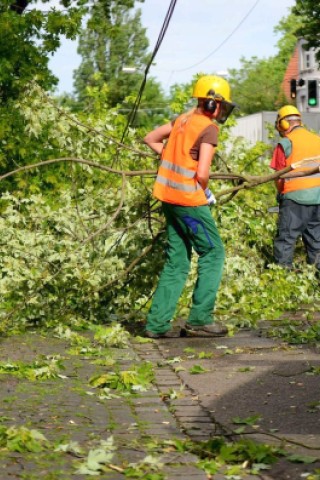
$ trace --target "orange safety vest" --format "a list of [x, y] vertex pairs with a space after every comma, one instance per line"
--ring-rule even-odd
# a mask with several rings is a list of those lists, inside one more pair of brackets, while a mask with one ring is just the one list
[[[292, 144], [292, 150], [290, 155], [286, 160], [286, 165], [288, 166], [302, 160], [308, 160], [310, 157], [310, 161], [306, 161], [301, 167], [294, 169], [295, 172], [304, 171], [317, 166], [320, 166], [320, 137], [304, 128], [297, 128], [286, 135], [290, 140]], [[298, 177], [285, 179], [283, 190], [282, 194], [284, 194], [298, 190], [320, 187], [320, 172], [309, 176]]]
[[196, 176], [198, 161], [193, 159], [190, 154], [190, 150], [194, 145], [202, 131], [210, 125], [214, 125], [218, 129], [206, 115], [193, 113], [191, 114], [183, 114], [178, 117], [174, 124], [167, 143], [163, 151], [161, 162], [153, 190], [153, 195], [158, 199], [164, 202], [185, 206], [194, 206], [207, 205], [207, 199], [201, 186], [198, 182]]

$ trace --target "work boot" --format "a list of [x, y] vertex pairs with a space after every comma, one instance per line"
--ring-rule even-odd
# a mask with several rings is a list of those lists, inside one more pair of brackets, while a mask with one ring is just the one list
[[187, 336], [202, 337], [219, 337], [224, 336], [228, 334], [228, 328], [220, 323], [216, 322], [216, 323], [204, 325], [195, 326], [188, 324], [185, 325], [185, 331]]
[[175, 330], [176, 331], [170, 330], [166, 331], [168, 332], [160, 333], [156, 333], [146, 330], [145, 335], [148, 338], [152, 339], [171, 338], [178, 338], [182, 335], [179, 334], [182, 332]]

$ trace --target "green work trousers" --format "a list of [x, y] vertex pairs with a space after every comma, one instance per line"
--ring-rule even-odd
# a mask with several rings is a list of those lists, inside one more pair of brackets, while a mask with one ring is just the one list
[[176, 306], [185, 284], [190, 267], [192, 248], [198, 255], [198, 275], [193, 294], [191, 307], [187, 323], [196, 326], [207, 325], [213, 323], [213, 310], [217, 293], [221, 280], [225, 255], [225, 250], [208, 206], [189, 207], [163, 203], [163, 210], [167, 223], [167, 235], [168, 241], [167, 258], [156, 289], [153, 300], [147, 319], [146, 330], [159, 334], [164, 333], [170, 329]]

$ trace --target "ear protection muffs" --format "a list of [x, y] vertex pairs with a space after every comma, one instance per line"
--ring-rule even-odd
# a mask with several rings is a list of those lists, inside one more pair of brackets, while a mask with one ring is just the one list
[[281, 119], [279, 123], [278, 121], [278, 125], [280, 130], [285, 132], [285, 131], [289, 130], [290, 126], [290, 124], [287, 120], [283, 119], [282, 120]]
[[216, 111], [217, 105], [216, 101], [214, 99], [208, 98], [206, 99], [205, 100], [203, 105], [204, 111], [205, 111], [209, 113], [213, 113]]
[[285, 133], [286, 131], [290, 129], [290, 124], [288, 120], [282, 119], [280, 119], [282, 120], [276, 119], [275, 123], [275, 127], [278, 131], [280, 133]]

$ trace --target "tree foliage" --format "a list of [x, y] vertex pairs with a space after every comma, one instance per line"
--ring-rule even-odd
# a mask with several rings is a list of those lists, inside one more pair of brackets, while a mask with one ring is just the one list
[[[74, 323], [81, 321], [108, 322], [113, 320], [142, 319], [150, 305], [151, 295], [164, 261], [164, 223], [158, 204], [150, 195], [154, 179], [149, 177], [124, 177], [120, 174], [104, 173], [87, 166], [67, 165], [64, 173], [69, 182], [60, 184], [58, 190], [26, 196], [23, 188], [13, 194], [4, 193], [1, 198], [1, 228], [3, 235], [0, 251], [0, 268], [1, 319], [4, 330], [11, 324], [16, 325]], [[217, 316], [242, 324], [252, 324], [264, 314], [264, 318], [275, 318], [287, 309], [295, 308], [299, 303], [313, 303], [316, 295], [313, 279], [313, 267], [306, 267], [300, 275], [285, 272], [272, 264], [272, 241], [275, 231], [275, 219], [267, 215], [267, 206], [273, 203], [275, 193], [272, 185], [268, 184], [254, 191], [243, 192], [237, 198], [215, 209], [213, 213], [226, 246], [227, 258], [225, 273], [217, 304]], [[127, 172], [140, 166], [155, 170], [155, 158], [139, 155], [130, 149], [120, 148], [112, 139], [121, 135], [123, 125], [110, 109], [103, 119], [89, 118], [86, 126], [74, 114], [57, 107], [35, 84], [16, 107], [25, 122], [25, 135], [37, 140], [38, 150], [43, 142], [55, 143], [57, 149], [66, 155], [92, 159], [105, 166], [112, 165], [117, 151], [121, 168]], [[234, 142], [232, 151], [227, 153], [226, 147], [229, 125], [223, 126], [218, 158], [226, 170], [246, 171], [256, 174], [268, 169], [265, 157], [267, 146], [260, 144], [250, 148], [242, 141]], [[190, 275], [176, 314], [185, 316], [189, 310], [197, 266], [194, 258]], [[130, 146], [139, 149], [139, 139], [131, 129], [129, 135]], [[226, 187], [223, 182], [215, 181], [211, 187], [217, 193]], [[26, 172], [20, 175], [19, 184], [28, 184], [30, 174]], [[50, 172], [54, 176], [59, 174], [59, 170]], [[301, 249], [297, 256], [303, 258]]]
[[[151, 195], [154, 180], [150, 174], [135, 176], [123, 173], [142, 169], [156, 171], [157, 159], [141, 143], [145, 128], [130, 128], [123, 144], [121, 139], [127, 121], [126, 112], [120, 113], [118, 102], [126, 99], [129, 106], [133, 103], [136, 91], [133, 77], [129, 77], [128, 84], [119, 97], [110, 94], [121, 82], [114, 49], [116, 44], [129, 52], [131, 34], [139, 33], [140, 26], [128, 25], [128, 37], [125, 31], [120, 11], [128, 24], [140, 16], [126, 16], [134, 2], [115, 0], [94, 2], [97, 10], [91, 10], [93, 32], [86, 30], [85, 35], [92, 42], [92, 51], [85, 50], [85, 59], [89, 61], [88, 86], [81, 87], [81, 98], [87, 108], [72, 112], [45, 92], [54, 84], [46, 65], [48, 54], [55, 49], [63, 32], [73, 35], [78, 28], [84, 2], [69, 2], [64, 0], [59, 3], [66, 8], [63, 20], [70, 19], [70, 30], [61, 26], [61, 12], [41, 12], [36, 9], [20, 13], [16, 10], [27, 2], [4, 2], [0, 17], [5, 27], [3, 31], [19, 53], [32, 52], [25, 56], [29, 63], [39, 55], [43, 60], [28, 69], [23, 54], [19, 63], [14, 52], [8, 52], [8, 66], [1, 71], [1, 85], [8, 87], [1, 107], [1, 123], [0, 164], [3, 172], [8, 172], [18, 166], [56, 159], [84, 159], [82, 163], [65, 162], [32, 170], [20, 170], [12, 186], [2, 176], [0, 204], [2, 240], [0, 246], [0, 318], [3, 332], [11, 326], [70, 324], [85, 321], [105, 323], [115, 320], [143, 319], [149, 307], [153, 290], [164, 261], [165, 236], [164, 223], [159, 204]], [[276, 226], [275, 217], [267, 215], [267, 208], [275, 202], [275, 191], [270, 183], [256, 189], [244, 191], [215, 207], [213, 214], [226, 246], [227, 258], [224, 279], [218, 296], [216, 316], [229, 322], [252, 325], [261, 317], [272, 319], [302, 303], [313, 305], [319, 294], [315, 288], [313, 266], [304, 266], [300, 274], [285, 272], [272, 263], [272, 242]], [[219, 147], [215, 157], [215, 167], [225, 173], [236, 172], [257, 175], [269, 171], [267, 158], [270, 153], [267, 146], [260, 143], [251, 147], [242, 140], [230, 140], [229, 132], [233, 119], [221, 127]], [[278, 77], [269, 72], [271, 59], [243, 61], [247, 68], [233, 76], [239, 95], [252, 85], [246, 101], [249, 108], [262, 108], [267, 82], [279, 81], [281, 69], [290, 49], [288, 40], [275, 62]], [[189, 107], [190, 85], [176, 85], [171, 92], [171, 111], [179, 113]], [[177, 315], [187, 316], [198, 265], [194, 257], [190, 275], [178, 307]], [[136, 45], [133, 39], [133, 57], [123, 55], [123, 62], [146, 54], [143, 28]], [[159, 92], [157, 85], [152, 83], [143, 100], [156, 99]], [[213, 180], [211, 187], [218, 196], [226, 186], [224, 181]], [[296, 258], [304, 265], [304, 252], [299, 244]], [[36, 82], [29, 72], [38, 67]], [[99, 27], [97, 12], [106, 20]], [[158, 120], [152, 113], [148, 119], [154, 125]], [[68, 15], [74, 7], [74, 24]], [[260, 86], [260, 90], [251, 88], [253, 83]], [[5, 57], [1, 54], [1, 62], [6, 66]], [[104, 57], [112, 46], [109, 57]]]
[[287, 67], [288, 61], [292, 54], [297, 43], [298, 37], [297, 31], [301, 25], [301, 18], [295, 15], [291, 8], [290, 14], [287, 17], [283, 17], [275, 27], [274, 32], [280, 35], [277, 45], [278, 50], [277, 55], [284, 63]]
[[[31, 163], [40, 158], [46, 158], [57, 153], [58, 144], [45, 141], [45, 132], [40, 142], [36, 137], [32, 138], [25, 134], [25, 120], [19, 113], [19, 99], [23, 97], [29, 84], [35, 80], [46, 90], [50, 90], [57, 82], [57, 78], [53, 75], [48, 66], [49, 57], [59, 48], [62, 36], [75, 40], [80, 28], [82, 17], [86, 11], [85, 6], [88, 0], [61, 0], [55, 3], [55, 8], [46, 0], [15, 1], [3, 0], [0, 4], [0, 149], [0, 167], [2, 171], [13, 168], [17, 165]], [[38, 188], [43, 188], [41, 175], [34, 181]], [[53, 176], [47, 175], [50, 186], [58, 181]], [[3, 183], [1, 188], [6, 189], [12, 186], [8, 183]]]
[[288, 63], [296, 45], [297, 39], [295, 32], [298, 27], [299, 23], [298, 19], [292, 13], [287, 17], [282, 19], [274, 30], [282, 35], [277, 45], [278, 49], [277, 54], [271, 57], [263, 59], [256, 57], [249, 59], [241, 58], [241, 69], [230, 69], [230, 80], [233, 91], [233, 95], [240, 107], [242, 114], [250, 114], [262, 111], [273, 111], [286, 101], [285, 97], [281, 90], [281, 86]]
[[[148, 51], [149, 42], [146, 36], [146, 29], [141, 26], [141, 11], [133, 9], [135, 1], [122, 2], [97, 0], [92, 6], [86, 27], [82, 32], [79, 38], [79, 46], [78, 51], [82, 57], [81, 65], [74, 73], [76, 98], [79, 105], [86, 111], [92, 111], [94, 107], [92, 97], [92, 92], [100, 92], [101, 99], [109, 108], [122, 104], [122, 111], [128, 111], [133, 103], [127, 97], [137, 94], [143, 76], [142, 74], [150, 58]], [[157, 105], [162, 96], [161, 90], [158, 83], [150, 79], [146, 88], [143, 101], [151, 108]], [[128, 73], [122, 69], [126, 67], [131, 67], [136, 70], [132, 73]]]
[[296, 4], [293, 8], [293, 12], [299, 19], [303, 23], [299, 27], [297, 31], [297, 35], [307, 41], [306, 48], [308, 49], [312, 48], [319, 49], [316, 54], [316, 57], [320, 65], [320, 40], [319, 36], [320, 24], [320, 3], [313, 0], [296, 0]]
[[[0, 111], [0, 169], [11, 170], [18, 165], [24, 165], [66, 154], [57, 138], [52, 138], [46, 129], [42, 129], [39, 136], [29, 136], [25, 128], [25, 120], [17, 107], [30, 83], [34, 80], [47, 91], [58, 81], [48, 69], [49, 56], [60, 46], [61, 34], [71, 38], [76, 38], [80, 28], [82, 16], [86, 12], [87, 0], [78, 0], [74, 2], [63, 0], [59, 2], [61, 10], [52, 8], [43, 10], [49, 2], [44, 0], [31, 2], [2, 2], [0, 16], [2, 41], [0, 43], [0, 92], [1, 96]], [[141, 73], [132, 75], [121, 72], [121, 66], [135, 61], [138, 66], [149, 58], [146, 50], [148, 43], [140, 22], [139, 10], [132, 17], [130, 12], [135, 4], [134, 0], [121, 1], [109, 0], [99, 0], [93, 4], [89, 21], [93, 43], [89, 55], [97, 59], [97, 63], [104, 66], [100, 73], [92, 71], [92, 82], [88, 81], [82, 93], [87, 108], [84, 112], [82, 102], [63, 97], [59, 101], [77, 111], [80, 118], [86, 118], [90, 109], [90, 116], [100, 120], [110, 108], [112, 104], [116, 105], [118, 101], [125, 102], [113, 113], [115, 123], [122, 126], [123, 131], [126, 121], [126, 116], [132, 107], [142, 78]], [[51, 190], [57, 188], [59, 183], [68, 182], [62, 169], [58, 175], [49, 169], [36, 175], [30, 176], [28, 182], [17, 179], [2, 183], [1, 189], [5, 190], [12, 186], [20, 188], [24, 186], [34, 193], [47, 189]], [[155, 109], [162, 105], [163, 96], [159, 84], [151, 79], [146, 88], [136, 123], [151, 126], [150, 121]], [[153, 119], [161, 121], [167, 111], [157, 110]], [[68, 135], [68, 130], [60, 131], [61, 139]], [[124, 53], [120, 63], [119, 49]], [[104, 56], [109, 51], [110, 55]]]
[[0, 7], [0, 98], [2, 103], [18, 96], [21, 91], [29, 81], [36, 79], [40, 85], [48, 89], [57, 83], [57, 79], [48, 68], [49, 55], [53, 54], [60, 45], [62, 35], [73, 40], [79, 32], [82, 17], [85, 12], [84, 6], [88, 0], [77, 0], [73, 2], [66, 0], [59, 1], [61, 9], [51, 7], [45, 11], [42, 7], [49, 1], [18, 1], [2, 0]]
[[273, 57], [266, 59], [261, 59], [254, 57], [248, 60], [241, 58], [241, 67], [238, 71], [234, 69], [230, 70], [230, 80], [233, 92], [233, 96], [239, 105], [242, 114], [250, 114], [263, 111], [271, 111], [275, 110], [277, 104], [281, 103], [280, 87], [285, 71], [285, 66], [282, 61]]

